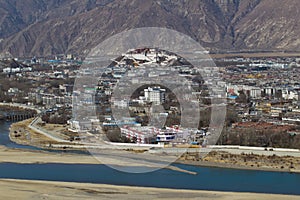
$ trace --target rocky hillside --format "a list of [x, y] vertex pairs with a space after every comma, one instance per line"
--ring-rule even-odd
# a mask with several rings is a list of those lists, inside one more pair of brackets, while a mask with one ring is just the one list
[[176, 0], [160, 0], [156, 1], [132, 0], [0, 0], [0, 51], [9, 51], [15, 56], [21, 56], [46, 55], [66, 53], [86, 54], [90, 49], [105, 39], [114, 34], [130, 28], [152, 26], [171, 28], [187, 34], [198, 41], [209, 50], [218, 51], [232, 50], [236, 51], [249, 50], [283, 50], [296, 51], [300, 50], [299, 27], [300, 14], [298, 10], [300, 6], [300, 0]]

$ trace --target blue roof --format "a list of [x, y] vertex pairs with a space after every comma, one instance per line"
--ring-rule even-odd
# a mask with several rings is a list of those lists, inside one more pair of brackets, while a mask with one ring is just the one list
[[230, 96], [227, 98], [234, 99], [235, 99], [239, 96]]

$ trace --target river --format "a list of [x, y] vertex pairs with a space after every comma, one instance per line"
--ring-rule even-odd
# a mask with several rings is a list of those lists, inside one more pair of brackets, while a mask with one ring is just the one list
[[[85, 164], [28, 164], [0, 163], [0, 178], [26, 179], [41, 180], [80, 182], [109, 184], [153, 187], [187, 189], [208, 190], [225, 191], [248, 192], [264, 193], [287, 194], [293, 194], [300, 195], [300, 174], [281, 172], [273, 172], [245, 170], [191, 166], [189, 165], [175, 164], [173, 165], [187, 170], [197, 172], [197, 175], [193, 175], [166, 169], [162, 169], [154, 172], [139, 174], [131, 174], [118, 171], [111, 168], [105, 165]], [[0, 122], [0, 143], [10, 148], [33, 148], [28, 146], [18, 145], [9, 141], [8, 134], [8, 130], [10, 123], [6, 122]]]

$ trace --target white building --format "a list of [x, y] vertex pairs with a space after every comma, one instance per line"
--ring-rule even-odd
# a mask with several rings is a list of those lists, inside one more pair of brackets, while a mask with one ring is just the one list
[[17, 88], [9, 88], [8, 90], [8, 94], [17, 94], [19, 91], [19, 89]]
[[264, 93], [268, 96], [274, 96], [276, 92], [275, 88], [269, 87], [265, 88], [264, 89]]
[[113, 101], [113, 103], [115, 107], [123, 108], [127, 108], [129, 105], [129, 101], [124, 99], [125, 100], [117, 100]]
[[144, 95], [146, 100], [150, 102], [152, 102], [157, 105], [161, 104], [165, 102], [165, 94], [166, 90], [164, 89], [159, 88], [161, 87], [148, 87], [148, 89], [144, 89]]
[[282, 92], [282, 98], [288, 100], [294, 100], [292, 99], [298, 100], [298, 92], [294, 90], [283, 89]]
[[24, 72], [32, 71], [32, 68], [30, 67], [22, 67], [24, 68], [19, 67], [15, 68], [8, 67], [3, 69], [3, 73], [7, 74], [11, 73], [15, 73]]
[[146, 126], [144, 127], [131, 127], [125, 126], [121, 128], [121, 134], [127, 138], [131, 139], [131, 140], [135, 139], [136, 141], [136, 143], [147, 144], [145, 143], [150, 143], [151, 139], [156, 137], [157, 133], [157, 131], [155, 127]]
[[251, 88], [250, 91], [250, 97], [254, 98], [258, 98], [261, 97], [261, 89], [259, 88]]

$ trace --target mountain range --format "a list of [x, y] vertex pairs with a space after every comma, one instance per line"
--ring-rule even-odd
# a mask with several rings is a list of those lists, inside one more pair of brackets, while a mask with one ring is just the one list
[[70, 53], [85, 56], [89, 50], [107, 38], [122, 31], [139, 27], [166, 27], [186, 34], [193, 38], [210, 51], [215, 52], [242, 51], [300, 51], [300, 29], [299, 25], [300, 17], [300, 0], [294, 0], [175, 0], [159, 0], [155, 1], [147, 0], [0, 0], [0, 52], [10, 52], [14, 57], [44, 56]]

